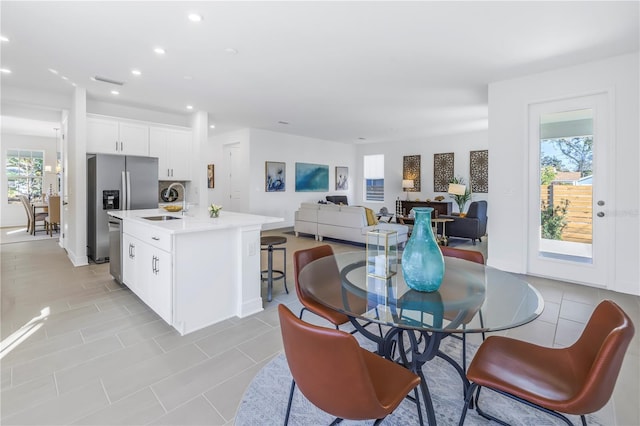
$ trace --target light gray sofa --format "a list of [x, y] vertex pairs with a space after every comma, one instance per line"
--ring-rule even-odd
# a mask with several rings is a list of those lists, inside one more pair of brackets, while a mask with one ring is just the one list
[[321, 241], [325, 237], [360, 243], [366, 243], [366, 233], [374, 229], [391, 230], [398, 232], [398, 244], [406, 243], [408, 236], [408, 226], [399, 224], [382, 222], [375, 225], [368, 225], [365, 207], [328, 204], [302, 203], [300, 207], [295, 213], [294, 233], [298, 237], [300, 233], [314, 235], [315, 239]]

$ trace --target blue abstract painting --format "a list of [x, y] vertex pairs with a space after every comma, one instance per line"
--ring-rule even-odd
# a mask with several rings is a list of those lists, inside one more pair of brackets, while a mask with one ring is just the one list
[[328, 165], [324, 165], [305, 163], [295, 163], [295, 192], [327, 192], [329, 189], [329, 169]]

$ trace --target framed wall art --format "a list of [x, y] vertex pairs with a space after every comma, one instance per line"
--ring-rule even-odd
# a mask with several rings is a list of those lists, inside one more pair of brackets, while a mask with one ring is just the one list
[[214, 166], [213, 164], [209, 164], [207, 167], [207, 175], [208, 179], [207, 182], [208, 188], [214, 188], [214, 183], [215, 185], [214, 178]]
[[407, 188], [406, 191], [409, 192], [421, 192], [421, 155], [411, 155], [409, 156], [403, 156], [403, 180], [413, 180], [413, 188]]
[[442, 153], [438, 154], [434, 154], [434, 192], [448, 192], [448, 186], [454, 176], [454, 153]]
[[309, 163], [295, 163], [295, 192], [327, 192], [329, 189], [329, 166]]
[[348, 167], [335, 166], [335, 190], [348, 190], [348, 184], [349, 172]]
[[480, 150], [478, 151], [470, 151], [470, 179], [471, 191], [477, 193], [488, 193], [488, 150]]
[[265, 161], [265, 192], [281, 192], [285, 191], [286, 187], [286, 164], [283, 162], [277, 162]]

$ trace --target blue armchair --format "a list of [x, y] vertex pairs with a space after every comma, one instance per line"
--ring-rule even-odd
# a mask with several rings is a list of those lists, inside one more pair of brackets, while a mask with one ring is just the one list
[[470, 204], [466, 216], [462, 217], [455, 215], [441, 215], [440, 218], [450, 218], [455, 221], [446, 224], [446, 236], [451, 237], [470, 238], [475, 246], [475, 240], [481, 241], [481, 237], [485, 235], [488, 217], [487, 216], [487, 201], [477, 201]]

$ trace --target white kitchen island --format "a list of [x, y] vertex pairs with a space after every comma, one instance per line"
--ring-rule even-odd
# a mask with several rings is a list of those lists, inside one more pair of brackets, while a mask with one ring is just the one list
[[[205, 209], [191, 211], [185, 215], [178, 213], [169, 213], [162, 209], [109, 211], [110, 215], [122, 220], [121, 256], [123, 282], [161, 317], [183, 335], [235, 316], [242, 318], [262, 310], [260, 263], [260, 232], [263, 224], [284, 221], [280, 218], [222, 211], [219, 218], [210, 218]], [[169, 216], [177, 218], [170, 220], [150, 220], [149, 218]]]

